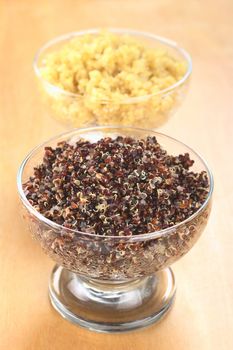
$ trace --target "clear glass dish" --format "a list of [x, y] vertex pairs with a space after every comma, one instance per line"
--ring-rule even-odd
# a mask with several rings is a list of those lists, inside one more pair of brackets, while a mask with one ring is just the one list
[[[23, 205], [24, 217], [34, 238], [39, 242], [45, 253], [51, 257], [57, 264], [52, 272], [49, 287], [49, 293], [51, 301], [56, 310], [65, 318], [84, 327], [102, 332], [120, 332], [146, 326], [160, 319], [170, 308], [173, 302], [176, 288], [173, 272], [169, 266], [189, 251], [200, 236], [207, 223], [211, 208], [211, 197], [213, 189], [213, 178], [207, 164], [199, 155], [186, 145], [170, 137], [150, 130], [127, 127], [96, 127], [84, 129], [77, 129], [55, 137], [32, 150], [22, 163], [18, 173], [17, 182], [19, 194]], [[107, 136], [113, 137], [120, 136], [129, 136], [142, 139], [148, 136], [155, 136], [160, 144], [172, 155], [188, 152], [195, 162], [192, 168], [195, 172], [206, 170], [210, 185], [207, 199], [197, 212], [184, 221], [164, 230], [129, 237], [123, 236], [100, 236], [68, 229], [51, 221], [43, 216], [32, 207], [25, 196], [22, 185], [33, 173], [33, 168], [42, 162], [45, 146], [56, 146], [58, 142], [63, 141], [73, 142], [81, 138], [94, 141]]]
[[190, 55], [173, 41], [148, 33], [125, 29], [109, 29], [107, 30], [118, 35], [127, 35], [137, 39], [144, 43], [148, 47], [165, 49], [172, 56], [185, 62], [186, 66], [186, 71], [182, 78], [168, 88], [159, 91], [153, 94], [136, 97], [127, 98], [117, 102], [112, 100], [108, 100], [90, 99], [88, 95], [84, 96], [66, 91], [52, 84], [43, 78], [41, 72], [46, 55], [51, 52], [54, 52], [74, 37], [80, 37], [87, 34], [96, 35], [100, 32], [100, 29], [92, 29], [83, 31], [71, 33], [58, 37], [44, 45], [38, 52], [35, 57], [33, 65], [42, 99], [50, 115], [60, 122], [69, 127], [77, 127], [107, 125], [115, 125], [144, 127], [146, 122], [147, 128], [157, 128], [166, 122], [170, 115], [174, 113], [183, 100], [187, 91], [188, 84], [192, 69], [192, 63]]

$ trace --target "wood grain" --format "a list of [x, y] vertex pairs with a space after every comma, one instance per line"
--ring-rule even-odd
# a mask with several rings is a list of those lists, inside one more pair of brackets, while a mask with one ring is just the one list
[[[232, 152], [233, 146], [233, 121], [232, 117], [233, 101], [233, 28], [232, 22], [233, 4], [231, 0], [216, 1], [148, 0], [108, 0], [24, 1], [0, 1], [0, 164], [1, 168], [0, 247], [0, 349], [23, 350], [95, 349], [128, 350], [134, 349], [224, 350], [233, 349], [233, 279], [232, 275], [233, 257], [233, 184], [232, 180], [233, 172]], [[16, 173], [21, 160], [33, 146], [62, 130], [60, 126], [48, 118], [42, 109], [37, 94], [32, 71], [32, 62], [35, 51], [46, 41], [63, 33], [98, 26], [125, 27], [148, 31], [174, 39], [185, 47], [192, 54], [194, 65], [193, 77], [187, 99], [176, 115], [163, 127], [163, 131], [187, 143], [202, 154], [209, 162], [215, 177], [215, 189], [213, 211], [207, 228], [198, 243], [187, 256], [174, 265], [178, 286], [176, 303], [170, 314], [159, 324], [137, 332], [121, 335], [104, 335], [93, 333], [75, 326], [62, 319], [50, 306], [47, 295], [48, 280], [53, 263], [42, 252], [37, 244], [30, 237], [20, 217], [16, 186]]]

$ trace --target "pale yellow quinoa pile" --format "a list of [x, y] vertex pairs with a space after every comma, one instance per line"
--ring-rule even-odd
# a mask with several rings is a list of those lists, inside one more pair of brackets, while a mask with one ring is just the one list
[[[153, 121], [164, 116], [173, 106], [175, 96], [170, 95], [165, 100], [158, 97], [149, 100], [138, 106], [140, 111], [135, 111], [135, 106], [129, 105], [122, 105], [128, 98], [154, 94], [174, 84], [183, 77], [187, 69], [185, 62], [172, 57], [166, 50], [159, 48], [152, 48], [133, 38], [125, 35], [118, 35], [104, 31], [96, 35], [87, 35], [74, 38], [62, 45], [58, 50], [46, 55], [40, 70], [43, 78], [50, 83], [64, 90], [83, 96], [83, 102], [73, 100], [60, 102], [56, 99], [53, 109], [64, 119], [68, 119], [76, 126], [87, 124], [118, 124], [131, 125], [146, 122], [145, 117], [152, 118], [148, 122], [148, 126], [153, 126]], [[103, 101], [111, 101], [110, 105], [102, 104]]]

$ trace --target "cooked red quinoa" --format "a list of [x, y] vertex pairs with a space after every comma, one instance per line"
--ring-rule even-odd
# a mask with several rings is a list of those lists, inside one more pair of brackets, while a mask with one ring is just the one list
[[116, 236], [123, 235], [128, 236], [146, 233], [170, 227], [184, 220], [197, 211], [206, 199], [209, 191], [209, 184], [206, 171], [196, 173], [190, 170], [194, 162], [187, 154], [175, 156], [170, 155], [160, 146], [155, 137], [148, 137], [144, 140], [118, 136], [116, 139], [104, 138], [95, 143], [81, 139], [73, 145], [66, 142], [59, 142], [56, 148], [46, 147], [43, 162], [34, 169], [34, 174], [23, 186], [27, 199], [35, 209], [47, 218], [65, 227], [99, 235]]

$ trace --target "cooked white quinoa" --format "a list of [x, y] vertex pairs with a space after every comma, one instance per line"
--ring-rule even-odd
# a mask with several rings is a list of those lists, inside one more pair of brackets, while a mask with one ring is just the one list
[[[60, 97], [46, 87], [49, 96], [54, 98], [51, 106], [58, 116], [76, 126], [96, 124], [107, 124], [140, 125], [155, 126], [163, 120], [176, 102], [176, 96], [174, 92], [164, 96], [157, 93], [171, 86], [183, 77], [187, 69], [185, 62], [171, 56], [165, 49], [148, 47], [142, 42], [126, 35], [118, 35], [104, 31], [96, 35], [87, 35], [76, 37], [65, 43], [57, 50], [45, 56], [40, 71], [44, 80], [68, 92], [76, 94], [76, 96], [61, 95]], [[146, 98], [142, 102], [128, 103], [130, 98], [155, 94], [151, 98]]]

